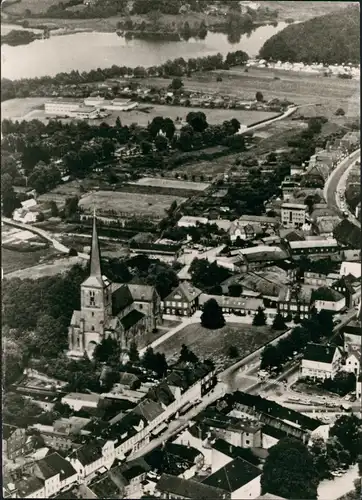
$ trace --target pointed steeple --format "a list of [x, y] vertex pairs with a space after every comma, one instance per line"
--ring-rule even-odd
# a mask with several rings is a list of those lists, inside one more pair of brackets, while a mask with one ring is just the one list
[[100, 253], [98, 237], [96, 223], [96, 214], [94, 208], [93, 218], [93, 222], [92, 241], [91, 245], [90, 264], [90, 276], [95, 277], [102, 278], [101, 269]]

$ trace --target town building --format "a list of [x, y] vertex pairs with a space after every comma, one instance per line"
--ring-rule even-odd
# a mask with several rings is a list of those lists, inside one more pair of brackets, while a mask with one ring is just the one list
[[191, 316], [199, 307], [199, 298], [202, 292], [197, 288], [187, 282], [181, 282], [176, 289], [173, 290], [163, 301], [163, 307], [164, 313], [169, 314], [181, 316]]
[[332, 284], [332, 288], [344, 296], [346, 300], [346, 307], [349, 309], [356, 306], [360, 303], [361, 297], [361, 284], [360, 279], [355, 278], [352, 274], [345, 276], [343, 276], [337, 280]]
[[360, 323], [354, 322], [349, 324], [342, 327], [341, 332], [343, 336], [344, 342], [344, 351], [348, 351], [350, 345], [358, 347], [361, 346], [362, 334], [362, 329]]
[[312, 304], [318, 312], [322, 310], [325, 310], [337, 313], [343, 310], [346, 306], [346, 297], [340, 292], [331, 287], [324, 286], [317, 289], [312, 292], [311, 299]]
[[287, 288], [283, 288], [280, 292], [277, 305], [278, 311], [285, 319], [289, 316], [293, 317], [297, 315], [302, 319], [308, 318], [310, 313], [312, 291], [309, 287], [301, 285], [302, 286], [288, 286]]
[[254, 316], [258, 310], [259, 307], [263, 308], [263, 301], [261, 298], [243, 297], [233, 297], [222, 295], [210, 295], [202, 293], [199, 298], [199, 306], [201, 310], [204, 305], [208, 300], [213, 299], [217, 302], [222, 309], [223, 313], [231, 314]]
[[17, 458], [25, 455], [29, 453], [33, 448], [33, 439], [26, 431], [26, 429], [3, 423], [2, 446], [3, 456], [11, 460], [13, 460]]
[[206, 485], [221, 489], [229, 494], [231, 499], [255, 499], [261, 494], [261, 486], [260, 481], [262, 472], [259, 468], [240, 458], [235, 459], [201, 482]]
[[[77, 480], [82, 481], [93, 474], [97, 471], [105, 471], [110, 469], [116, 457], [114, 442], [113, 441], [98, 438], [88, 443], [73, 451], [67, 458], [77, 473]], [[117, 458], [124, 459], [123, 455], [121, 456], [118, 454]]]
[[50, 101], [45, 103], [45, 113], [48, 115], [53, 115], [63, 117], [73, 116], [73, 113], [79, 109], [80, 105], [80, 101], [73, 101], [62, 99], [55, 99], [57, 100]]
[[361, 346], [358, 346], [360, 347], [350, 345], [348, 348], [346, 356], [345, 363], [343, 366], [344, 371], [345, 371], [356, 374], [357, 379], [361, 371]]
[[313, 255], [328, 255], [338, 253], [340, 249], [340, 247], [336, 239], [331, 238], [331, 239], [317, 239], [302, 241], [292, 241], [288, 243], [292, 256]]
[[297, 229], [302, 228], [306, 221], [306, 216], [308, 208], [305, 204], [289, 203], [283, 203], [281, 207], [281, 222], [283, 227], [288, 228], [295, 228]]
[[133, 341], [138, 345], [145, 344], [144, 337], [162, 322], [161, 303], [160, 297], [154, 287], [143, 285], [128, 285], [117, 283], [112, 283], [106, 276], [102, 275], [100, 254], [96, 223], [96, 219], [94, 215], [90, 264], [90, 275], [81, 285], [81, 309], [73, 312], [70, 326], [68, 330], [68, 342], [69, 348], [68, 355], [72, 357], [82, 357], [85, 351], [91, 356], [96, 345], [100, 343], [102, 339], [110, 337], [115, 339], [120, 343], [121, 349], [125, 352]]
[[333, 379], [341, 367], [342, 357], [342, 353], [340, 348], [335, 346], [309, 343], [305, 350], [301, 364], [301, 377], [310, 377], [314, 379], [324, 379], [329, 378]]
[[230, 499], [230, 494], [224, 490], [207, 485], [191, 479], [186, 479], [167, 474], [163, 474], [157, 483], [156, 490], [162, 499], [188, 499], [192, 500], [209, 499]]
[[177, 223], [178, 228], [179, 227], [195, 227], [200, 224], [202, 225], [206, 225], [208, 223], [208, 219], [206, 217], [186, 216], [182, 216]]
[[341, 265], [340, 272], [340, 276], [345, 276], [352, 275], [356, 278], [360, 278], [361, 276], [361, 271], [362, 265], [361, 267], [361, 262], [353, 262], [343, 261]]
[[182, 253], [182, 246], [179, 244], [151, 243], [140, 243], [135, 241], [131, 241], [129, 247], [131, 255], [146, 255], [152, 259], [158, 259], [167, 263], [173, 264], [179, 258]]

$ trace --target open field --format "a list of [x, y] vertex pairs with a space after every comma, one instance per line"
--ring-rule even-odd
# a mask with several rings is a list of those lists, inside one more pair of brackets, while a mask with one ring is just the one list
[[136, 182], [129, 182], [129, 184], [133, 184], [137, 185], [161, 187], [178, 189], [182, 189], [200, 191], [204, 191], [211, 185], [207, 183], [197, 182], [193, 182], [177, 180], [158, 178], [145, 177], [140, 179]]
[[115, 193], [108, 191], [99, 191], [84, 196], [80, 201], [79, 205], [86, 211], [92, 211], [94, 207], [99, 212], [112, 210], [121, 213], [146, 215], [157, 218], [163, 218], [166, 211], [175, 200], [179, 206], [186, 198], [164, 195], [138, 194], [122, 192]]
[[167, 359], [175, 359], [179, 356], [182, 344], [187, 345], [196, 355], [202, 359], [211, 358], [219, 368], [223, 368], [235, 361], [228, 358], [227, 351], [230, 346], [236, 346], [239, 351], [240, 357], [246, 356], [267, 342], [280, 335], [282, 332], [275, 332], [269, 326], [261, 327], [255, 327], [251, 325], [231, 323], [218, 330], [209, 330], [201, 326], [201, 324], [191, 324], [186, 326], [167, 340], [158, 346], [155, 350], [165, 354]]
[[[4, 277], [9, 278], [15, 278], [15, 277], [23, 279], [37, 279], [48, 276], [54, 276], [63, 273], [67, 271], [76, 264], [80, 264], [84, 265], [88, 262], [78, 257], [59, 258], [56, 254], [54, 262], [48, 261], [40, 264], [34, 265], [30, 267], [31, 263], [27, 266], [24, 265], [21, 269], [19, 266], [10, 273], [9, 273]], [[4, 271], [5, 274], [5, 268]]]
[[43, 108], [44, 103], [50, 99], [42, 97], [29, 97], [27, 98], [19, 98], [11, 99], [1, 103], [1, 111], [2, 119], [10, 119], [14, 120], [19, 119], [25, 119], [29, 113], [34, 112], [34, 115], [42, 112], [40, 108]]
[[178, 173], [182, 174], [199, 176], [202, 175], [206, 178], [213, 177], [217, 175], [226, 172], [230, 168], [235, 165], [235, 160], [240, 157], [240, 153], [236, 154], [233, 154], [207, 161], [201, 161], [187, 164], [175, 167], [173, 170]]
[[[20, 278], [29, 273], [25, 270], [34, 266], [37, 266], [41, 263], [57, 257], [60, 255], [54, 248], [47, 248], [26, 252], [24, 252], [2, 248], [1, 251], [2, 255], [1, 260], [1, 265], [5, 276], [16, 271]], [[28, 277], [32, 277], [31, 271]]]
[[9, 14], [18, 15], [24, 14], [28, 8], [32, 14], [38, 14], [46, 11], [50, 7], [54, 5], [58, 5], [60, 0], [20, 0], [22, 1], [11, 3], [11, 2], [4, 4], [4, 11]]
[[315, 17], [324, 15], [347, 6], [353, 2], [329, 1], [315, 1], [301, 2], [291, 1], [263, 0], [263, 6], [267, 7], [272, 10], [278, 10], [278, 20], [282, 21], [286, 19], [291, 18], [297, 21], [303, 21]]

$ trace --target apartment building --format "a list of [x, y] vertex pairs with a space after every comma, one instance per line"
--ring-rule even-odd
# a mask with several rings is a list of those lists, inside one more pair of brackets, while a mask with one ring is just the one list
[[281, 207], [281, 220], [283, 228], [302, 228], [306, 221], [306, 216], [308, 208], [305, 204], [289, 203], [283, 203]]

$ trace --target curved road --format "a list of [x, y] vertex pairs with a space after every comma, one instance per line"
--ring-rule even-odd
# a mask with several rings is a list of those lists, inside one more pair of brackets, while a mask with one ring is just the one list
[[[342, 185], [343, 178], [349, 168], [351, 168], [355, 162], [360, 159], [361, 151], [358, 149], [352, 153], [346, 158], [339, 163], [328, 178], [325, 184], [323, 193], [326, 201], [329, 207], [334, 208], [337, 212], [341, 214], [341, 210], [337, 199], [338, 193], [338, 188], [341, 183]], [[351, 215], [349, 218], [354, 224], [359, 225], [359, 222]]]

